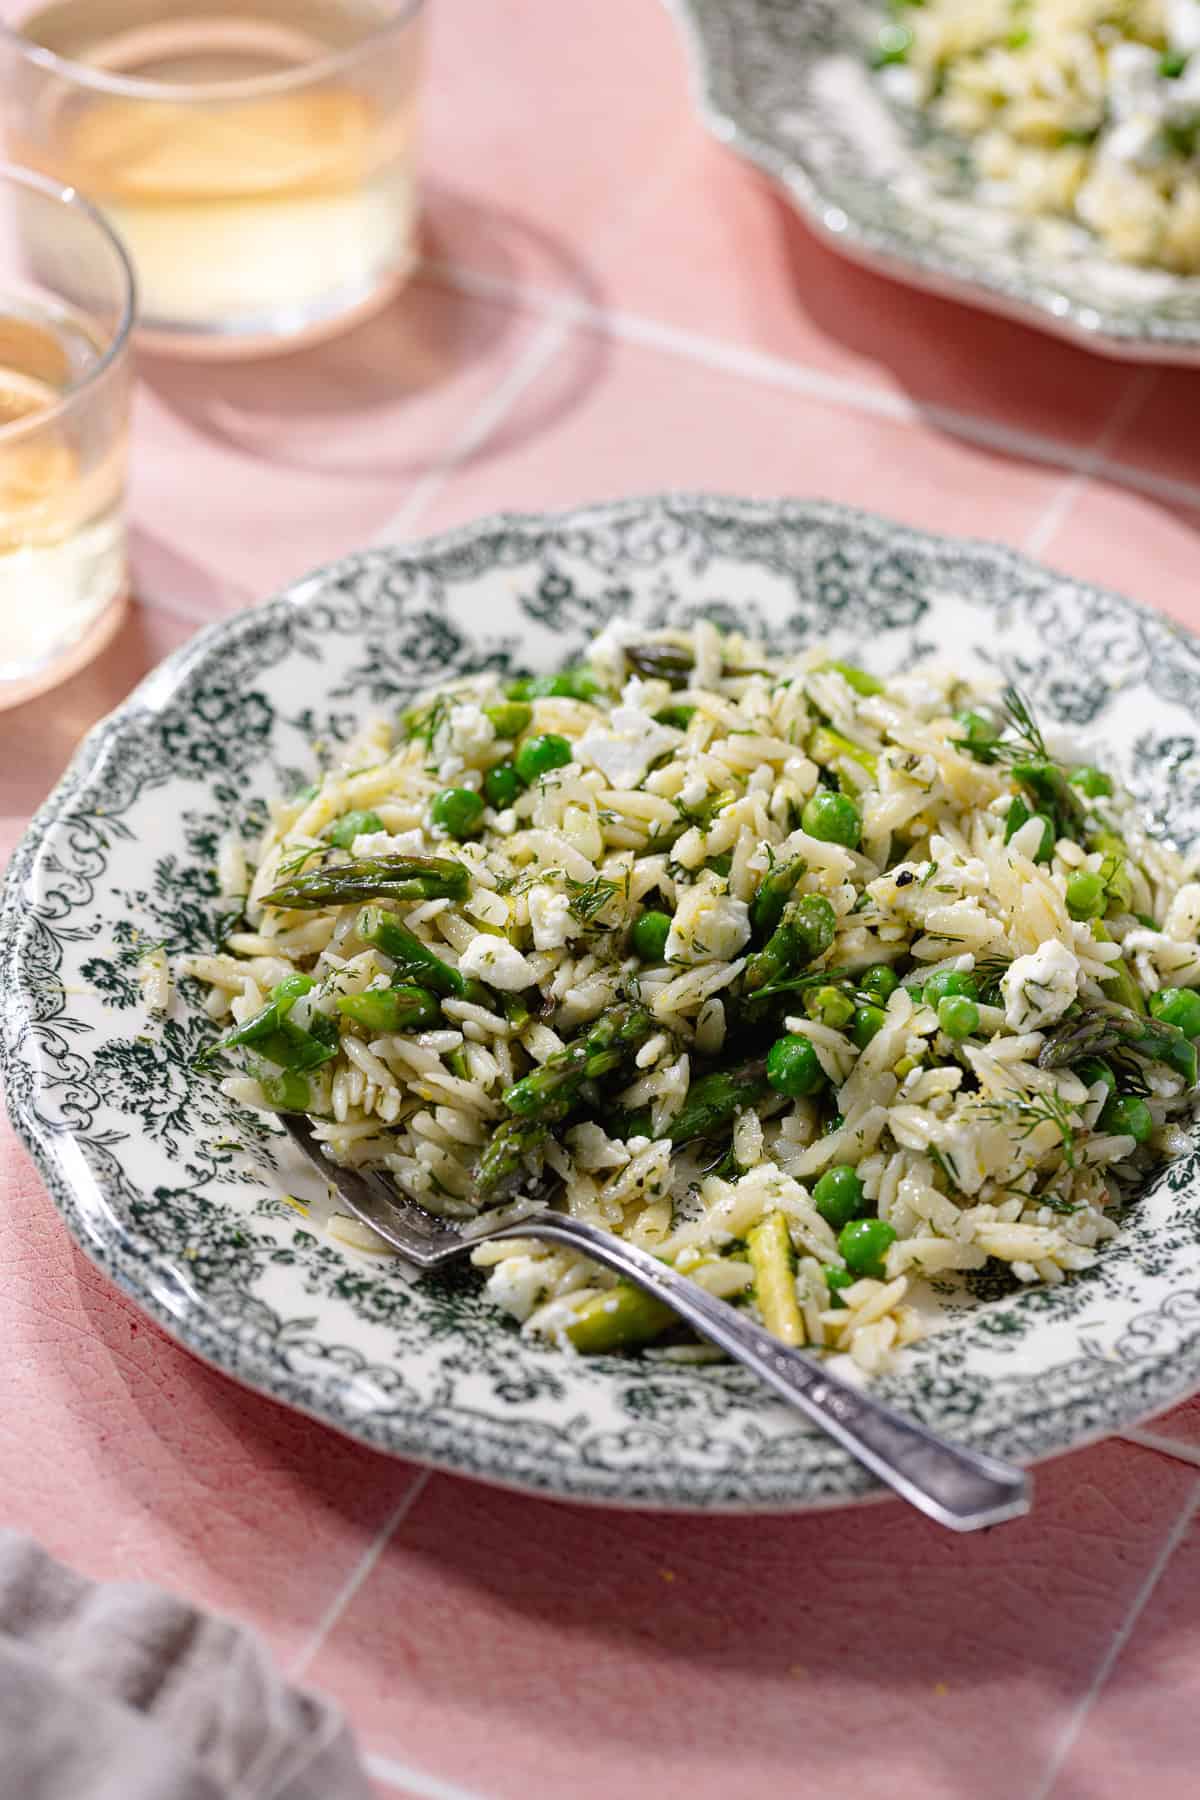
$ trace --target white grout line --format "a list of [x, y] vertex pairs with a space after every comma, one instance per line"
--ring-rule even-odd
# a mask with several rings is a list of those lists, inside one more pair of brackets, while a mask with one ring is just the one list
[[1152, 1431], [1135, 1428], [1118, 1433], [1123, 1440], [1159, 1453], [1186, 1464], [1200, 1468], [1200, 1449], [1159, 1435]]
[[1131, 377], [1123, 389], [1107, 421], [1078, 469], [1061, 485], [1027, 535], [1023, 548], [1033, 556], [1040, 555], [1055, 536], [1105, 461], [1105, 453], [1117, 440], [1123, 428], [1134, 416], [1147, 398], [1157, 378], [1157, 371], [1144, 369]]
[[476, 1792], [443, 1780], [426, 1772], [377, 1753], [369, 1753], [365, 1758], [366, 1768], [371, 1777], [382, 1784], [395, 1787], [422, 1800], [484, 1800], [483, 1796]]
[[289, 1673], [295, 1678], [303, 1675], [344, 1612], [373, 1571], [380, 1557], [417, 1502], [431, 1478], [432, 1470], [426, 1468], [417, 1472], [413, 1480], [321, 1617], [307, 1639], [289, 1664]]
[[1186, 1501], [1135, 1595], [1127, 1615], [1112, 1639], [1085, 1694], [1074, 1710], [1052, 1754], [1043, 1780], [1030, 1800], [1050, 1800], [1060, 1774], [1135, 1627], [1200, 1507], [1200, 1482], [1197, 1482]]
[[508, 372], [468, 419], [465, 426], [443, 454], [414, 485], [400, 511], [373, 535], [372, 542], [380, 545], [403, 539], [452, 476], [484, 442], [531, 383], [536, 379], [565, 343], [569, 329], [565, 322], [548, 321]]
[[507, 302], [552, 318], [596, 330], [616, 340], [655, 349], [697, 362], [714, 370], [803, 393], [852, 410], [909, 424], [923, 421], [982, 447], [1065, 469], [1088, 480], [1098, 476], [1171, 503], [1200, 510], [1200, 486], [1109, 459], [1106, 453], [1158, 372], [1150, 367], [1133, 373], [1097, 442], [1090, 451], [954, 408], [919, 402], [881, 386], [829, 374], [797, 362], [632, 313], [605, 309], [574, 296], [431, 260], [423, 265], [424, 274], [470, 296]]

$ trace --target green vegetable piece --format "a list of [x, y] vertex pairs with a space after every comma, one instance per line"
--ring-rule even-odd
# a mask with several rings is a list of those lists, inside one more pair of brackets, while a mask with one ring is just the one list
[[769, 1086], [765, 1062], [761, 1059], [756, 1059], [733, 1069], [713, 1071], [692, 1082], [683, 1106], [668, 1126], [665, 1134], [676, 1145], [716, 1135], [729, 1127], [738, 1111], [753, 1106], [769, 1092]]
[[506, 740], [516, 739], [529, 727], [533, 717], [533, 709], [521, 699], [512, 699], [483, 709], [486, 716], [493, 726], [497, 737]]
[[1115, 1074], [1109, 1064], [1101, 1058], [1093, 1056], [1082, 1058], [1072, 1066], [1072, 1072], [1090, 1089], [1100, 1082], [1104, 1083], [1110, 1095], [1116, 1092], [1117, 1083]]
[[883, 683], [863, 669], [840, 660], [831, 660], [821, 665], [821, 671], [837, 672], [856, 693], [865, 697], [877, 695], [884, 691]]
[[503, 1097], [506, 1108], [517, 1116], [537, 1118], [546, 1116], [564, 1104], [573, 1105], [583, 1084], [619, 1069], [659, 1029], [651, 1015], [644, 1008], [622, 1004], [607, 1011], [581, 1035], [523, 1079], [507, 1089]]
[[1200, 1038], [1200, 995], [1194, 989], [1171, 988], [1161, 990], [1150, 997], [1149, 1009], [1152, 1016], [1178, 1028], [1189, 1039]]
[[296, 1000], [311, 990], [315, 984], [311, 976], [298, 972], [287, 977], [271, 990], [267, 1004], [253, 1017], [225, 1035], [202, 1052], [199, 1061], [205, 1062], [229, 1049], [260, 1044], [279, 1031]]
[[437, 994], [466, 999], [471, 984], [388, 911], [378, 906], [367, 906], [360, 911], [356, 923], [357, 934], [365, 942], [380, 950], [397, 964], [397, 975]]
[[785, 908], [796, 886], [807, 870], [808, 865], [804, 857], [795, 857], [772, 867], [764, 877], [751, 903], [750, 918], [755, 943], [764, 943], [780, 924]]
[[862, 821], [861, 813], [849, 796], [822, 790], [812, 795], [803, 808], [801, 822], [803, 829], [809, 836], [824, 842], [832, 842], [854, 850], [861, 840]]
[[866, 1048], [882, 1028], [886, 1021], [886, 1014], [881, 1007], [871, 1004], [861, 1004], [856, 1007], [851, 1032], [852, 1040], [860, 1050]]
[[[509, 700], [524, 701], [541, 697], [562, 697], [590, 701], [601, 691], [601, 684], [589, 668], [582, 664], [557, 673], [521, 678], [505, 689]], [[505, 736], [514, 735], [506, 731]]]
[[804, 996], [805, 1009], [809, 1016], [834, 1029], [842, 1029], [851, 1022], [855, 1014], [855, 1003], [844, 990], [831, 986], [810, 989]]
[[1040, 819], [1042, 826], [1042, 836], [1034, 857], [1037, 862], [1049, 861], [1052, 856], [1056, 840], [1053, 820], [1044, 813], [1031, 811], [1022, 797], [1018, 795], [1014, 798], [1007, 815], [1005, 829], [1005, 843], [1009, 842], [1020, 828], [1032, 819]]
[[375, 811], [359, 811], [348, 812], [334, 824], [328, 833], [329, 841], [338, 848], [350, 850], [357, 836], [380, 832], [385, 829], [382, 819]]
[[628, 644], [623, 651], [624, 659], [629, 668], [645, 679], [663, 679], [674, 689], [686, 687], [694, 669], [694, 655], [690, 648], [674, 644]]
[[807, 1037], [799, 1034], [789, 1034], [774, 1042], [767, 1054], [766, 1067], [767, 1079], [774, 1089], [790, 1098], [800, 1098], [816, 1092], [825, 1082], [825, 1075], [813, 1045]]
[[573, 752], [570, 742], [559, 734], [544, 733], [525, 740], [516, 752], [513, 762], [518, 775], [527, 786], [557, 768], [565, 766], [572, 761]]
[[824, 1268], [823, 1273], [827, 1286], [830, 1291], [830, 1304], [833, 1309], [845, 1309], [845, 1304], [840, 1295], [840, 1290], [852, 1286], [856, 1278], [849, 1270], [830, 1265]]
[[680, 704], [665, 707], [654, 715], [656, 722], [685, 732], [697, 710], [694, 706]]
[[311, 1113], [314, 1109], [314, 1095], [308, 1075], [293, 1071], [276, 1071], [260, 1068], [255, 1074], [268, 1109], [284, 1113]]
[[294, 1072], [302, 1072], [314, 1069], [333, 1058], [337, 1052], [338, 1035], [335, 1021], [322, 1014], [314, 1014], [307, 1031], [285, 1017], [277, 1028], [255, 1039], [253, 1051], [283, 1069]]
[[409, 855], [391, 855], [356, 859], [346, 863], [324, 863], [319, 869], [287, 880], [265, 897], [266, 904], [286, 910], [305, 910], [347, 903], [386, 899], [413, 901], [437, 898], [465, 899], [469, 890], [469, 873], [461, 863], [445, 858]]
[[1057, 764], [1046, 760], [1015, 762], [1012, 772], [1014, 778], [1032, 801], [1035, 808], [1051, 820], [1055, 835], [1082, 839], [1086, 820], [1085, 809], [1077, 791], [1071, 784], [1064, 769]]
[[881, 27], [873, 50], [870, 57], [871, 67], [878, 69], [907, 62], [914, 40], [914, 34], [910, 28], [898, 22], [888, 22]]
[[941, 970], [929, 976], [922, 986], [922, 1000], [936, 1011], [943, 999], [949, 996], [962, 996], [974, 1000], [978, 1000], [978, 983], [971, 971]]
[[1189, 53], [1181, 50], [1169, 49], [1159, 58], [1158, 73], [1162, 78], [1174, 80], [1183, 75], [1189, 64]]
[[835, 1165], [824, 1173], [816, 1183], [812, 1191], [814, 1206], [818, 1212], [835, 1231], [839, 1231], [848, 1223], [862, 1214], [864, 1201], [863, 1185], [854, 1168], [848, 1165]]
[[805, 1341], [805, 1333], [796, 1293], [793, 1251], [785, 1217], [780, 1211], [769, 1215], [749, 1231], [747, 1238], [748, 1257], [755, 1275], [755, 1296], [765, 1328], [788, 1346], [799, 1346]]
[[975, 1001], [965, 996], [948, 995], [940, 1001], [937, 1011], [940, 1028], [950, 1038], [960, 1040], [972, 1036], [978, 1031], [980, 1023], [979, 1008]]
[[1097, 1120], [1098, 1128], [1106, 1132], [1132, 1137], [1137, 1145], [1146, 1142], [1153, 1130], [1153, 1119], [1147, 1104], [1137, 1096], [1116, 1094], [1107, 1100]]
[[343, 1016], [373, 1033], [403, 1033], [418, 1032], [432, 1028], [440, 1019], [440, 1008], [435, 995], [418, 986], [403, 985], [384, 989], [373, 989], [340, 998], [337, 1003], [338, 1010]]
[[963, 738], [951, 740], [958, 748], [983, 764], [995, 764], [997, 757], [994, 747], [996, 735], [994, 724], [977, 711], [969, 710], [957, 714], [956, 721], [966, 733]]
[[671, 917], [662, 911], [649, 910], [642, 913], [632, 928], [630, 941], [633, 952], [644, 962], [657, 965], [663, 961], [667, 941], [672, 923]]
[[547, 1119], [509, 1119], [494, 1131], [477, 1160], [474, 1172], [475, 1187], [481, 1198], [494, 1200], [502, 1197], [520, 1182], [524, 1174], [526, 1158], [539, 1148], [548, 1135], [548, 1125], [557, 1116], [551, 1111]]
[[1101, 1055], [1113, 1050], [1128, 1051], [1145, 1060], [1162, 1063], [1183, 1077], [1189, 1089], [1197, 1084], [1197, 1047], [1181, 1030], [1166, 1021], [1138, 1014], [1122, 1006], [1112, 1005], [1088, 1009], [1075, 1018], [1067, 1019], [1048, 1033], [1038, 1059], [1041, 1067], [1050, 1069], [1073, 1066], [1084, 1056]]
[[448, 788], [438, 793], [431, 802], [430, 815], [433, 826], [458, 840], [466, 839], [477, 831], [482, 821], [484, 802], [480, 795], [471, 789], [461, 788]]
[[867, 996], [874, 1002], [886, 1007], [887, 1002], [899, 985], [899, 979], [892, 967], [886, 964], [877, 964], [866, 970], [857, 983], [858, 991]]
[[[1135, 978], [1123, 959], [1118, 959], [1107, 965], [1106, 972], [1099, 978], [1109, 990], [1109, 997], [1116, 1005], [1138, 1013], [1146, 1012], [1146, 1004]], [[1111, 935], [1100, 920], [1093, 919], [1090, 923], [1091, 933], [1098, 942], [1113, 942]]]
[[819, 766], [833, 770], [841, 779], [845, 771], [844, 766], [848, 761], [863, 769], [874, 783], [878, 777], [878, 760], [876, 755], [829, 727], [821, 726], [814, 731], [809, 742], [809, 755]]
[[805, 895], [798, 901], [787, 905], [780, 923], [764, 947], [748, 959], [743, 979], [747, 991], [752, 994], [787, 977], [816, 960], [830, 948], [836, 935], [837, 917], [830, 903], [821, 896]]
[[1103, 878], [1100, 874], [1078, 869], [1068, 877], [1066, 888], [1066, 901], [1068, 912], [1072, 919], [1082, 921], [1103, 916], [1108, 907], [1108, 896]]
[[471, 1074], [469, 1061], [465, 1049], [461, 1047], [447, 1053], [445, 1060], [450, 1071], [457, 1079], [469, 1080]]
[[822, 896], [806, 895], [788, 909], [785, 917], [787, 925], [803, 947], [805, 961], [814, 962], [832, 946], [837, 930], [837, 916], [830, 902]]
[[838, 1236], [838, 1248], [848, 1268], [857, 1276], [885, 1280], [884, 1259], [888, 1250], [896, 1240], [897, 1234], [894, 1228], [882, 1219], [855, 1219], [843, 1227]]
[[1091, 765], [1082, 765], [1075, 768], [1069, 776], [1070, 784], [1078, 788], [1087, 798], [1097, 798], [1110, 796], [1113, 792], [1113, 783], [1111, 778], [1101, 770]]
[[581, 1303], [562, 1330], [576, 1350], [585, 1354], [599, 1354], [630, 1350], [654, 1340], [676, 1322], [676, 1316], [664, 1302], [632, 1285], [621, 1283]]
[[513, 806], [523, 790], [524, 785], [512, 761], [506, 761], [496, 765], [485, 774], [483, 780], [483, 792], [488, 803], [498, 812]]

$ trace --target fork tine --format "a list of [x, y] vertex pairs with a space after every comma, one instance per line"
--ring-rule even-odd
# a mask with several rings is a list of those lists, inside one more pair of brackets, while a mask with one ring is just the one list
[[308, 1118], [299, 1114], [276, 1115], [295, 1144], [338, 1192], [350, 1212], [401, 1253], [409, 1261], [423, 1270], [439, 1268], [468, 1252], [474, 1241], [463, 1237], [454, 1226], [432, 1216], [419, 1205], [392, 1192], [379, 1176], [339, 1166], [326, 1155]]

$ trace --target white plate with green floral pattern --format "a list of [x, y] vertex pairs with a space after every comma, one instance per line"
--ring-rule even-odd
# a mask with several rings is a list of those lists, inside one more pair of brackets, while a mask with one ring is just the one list
[[[192, 1063], [212, 1031], [186, 983], [166, 1024], [152, 1025], [139, 1006], [138, 959], [152, 943], [177, 953], [211, 945], [219, 933], [213, 866], [218, 838], [232, 822], [253, 831], [269, 797], [311, 779], [313, 741], [341, 742], [367, 717], [403, 706], [416, 687], [479, 667], [558, 667], [614, 616], [661, 627], [703, 615], [760, 633], [778, 651], [821, 640], [887, 674], [932, 654], [1015, 676], [1048, 720], [1100, 731], [1156, 828], [1184, 845], [1200, 834], [1200, 644], [1152, 613], [989, 546], [943, 540], [829, 505], [670, 497], [603, 506], [558, 517], [500, 517], [421, 545], [367, 551], [314, 576], [273, 602], [220, 623], [171, 659], [90, 736], [15, 854], [0, 914], [4, 1058], [9, 1110], [75, 1238], [116, 1283], [182, 1344], [249, 1385], [378, 1447], [484, 1479], [571, 1499], [668, 1507], [796, 1509], [845, 1502], [870, 1490], [869, 1477], [736, 1368], [573, 1356], [529, 1341], [484, 1301], [473, 1273], [420, 1282], [322, 1235], [284, 1200], [317, 1187], [270, 1121], [238, 1111]], [[888, 1398], [943, 1432], [1023, 1462], [1123, 1427], [1200, 1385], [1200, 1148], [1162, 1171], [1095, 1268], [1060, 1287], [1018, 1290], [980, 1276], [973, 1304], [912, 1350], [881, 1386]]]
[[936, 141], [919, 114], [889, 100], [867, 56], [889, 11], [883, 0], [667, 0], [685, 27], [703, 119], [717, 137], [777, 180], [812, 225], [835, 248], [898, 279], [1025, 320], [1108, 355], [1174, 364], [1200, 362], [1200, 279], [1122, 264], [1105, 254], [1086, 230], [1064, 221], [1030, 221], [983, 197], [961, 149]]

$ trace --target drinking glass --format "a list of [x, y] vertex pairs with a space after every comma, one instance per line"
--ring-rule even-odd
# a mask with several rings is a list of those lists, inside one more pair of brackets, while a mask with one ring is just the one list
[[414, 267], [417, 208], [413, 147], [425, 0], [193, 0], [182, 10], [174, 0], [54, 0], [0, 28], [5, 130], [9, 155], [78, 188], [97, 204], [124, 241], [137, 271], [140, 294], [139, 342], [168, 353], [229, 356], [285, 349], [327, 334], [385, 303]]
[[76, 193], [33, 171], [0, 164], [0, 706], [14, 704], [58, 680], [102, 645], [119, 620], [126, 590], [125, 493], [130, 377], [129, 339], [135, 308], [135, 281], [122, 245], [97, 211]]

